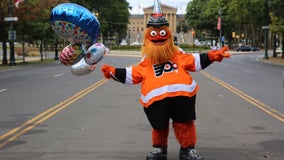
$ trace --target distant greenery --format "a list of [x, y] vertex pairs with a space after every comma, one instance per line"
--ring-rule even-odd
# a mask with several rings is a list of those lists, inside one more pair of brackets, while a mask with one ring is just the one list
[[139, 46], [114, 46], [109, 49], [116, 50], [131, 50], [136, 51], [141, 50], [141, 47]]
[[[179, 47], [186, 51], [200, 51], [209, 50], [210, 48], [211, 47], [205, 46], [200, 46], [185, 44], [180, 44]], [[125, 50], [136, 51], [140, 51], [141, 49], [141, 47], [139, 46], [116, 46], [109, 48], [112, 50]]]
[[[125, 37], [127, 32], [127, 27], [129, 15], [129, 3], [125, 0], [103, 0], [103, 4], [101, 0], [46, 0], [42, 1], [36, 0], [26, 0], [21, 2], [18, 9], [14, 5], [14, 1], [12, 1], [13, 11], [13, 16], [18, 17], [18, 21], [14, 23], [14, 29], [17, 33], [17, 42], [24, 42], [33, 47], [39, 48], [55, 45], [56, 41], [56, 36], [51, 28], [49, 19], [51, 10], [57, 5], [63, 3], [67, 2], [76, 3], [85, 7], [95, 14], [100, 22], [102, 42], [106, 40], [121, 39]], [[4, 17], [9, 17], [8, 12], [9, 0], [0, 1], [0, 43], [6, 46], [6, 42], [8, 42], [8, 37], [9, 23], [4, 21]], [[60, 38], [58, 42], [66, 46], [68, 42], [64, 39]], [[7, 48], [3, 46], [3, 55], [7, 55]], [[3, 64], [8, 63], [3, 61], [2, 61]]]
[[[230, 44], [235, 40], [243, 40], [247, 43], [257, 46], [262, 46], [264, 39], [264, 31], [261, 26], [270, 26], [270, 31], [283, 37], [284, 29], [284, 14], [283, 10], [284, 6], [284, 0], [192, 0], [188, 3], [185, 17], [188, 25], [196, 31], [196, 38], [202, 39], [204, 36], [209, 39], [213, 39], [217, 40], [219, 36], [219, 30], [217, 30], [217, 20], [221, 13], [222, 25], [222, 33], [229, 42]], [[235, 39], [232, 36], [232, 32], [239, 36], [239, 38], [235, 37]], [[272, 42], [271, 40], [270, 44], [271, 46]]]

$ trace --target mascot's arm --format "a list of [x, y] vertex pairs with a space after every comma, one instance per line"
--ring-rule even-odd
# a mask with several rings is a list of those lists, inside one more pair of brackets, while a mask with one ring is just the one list
[[219, 50], [212, 50], [208, 52], [208, 56], [211, 62], [217, 61], [220, 62], [224, 59], [222, 58], [230, 58], [230, 54], [226, 53], [224, 53], [230, 49], [226, 46], [224, 47]]
[[114, 68], [113, 66], [109, 65], [103, 65], [101, 69], [105, 78], [109, 79], [111, 78], [119, 82], [127, 84], [136, 84], [141, 82], [142, 80], [141, 75], [139, 71], [141, 67], [139, 66], [140, 65], [131, 67], [123, 68]]
[[113, 66], [109, 65], [103, 65], [101, 69], [102, 73], [103, 73], [104, 77], [108, 79], [113, 78], [113, 79], [122, 83], [125, 83], [126, 77], [126, 69], [124, 68], [114, 68]]
[[209, 58], [208, 55], [209, 54], [206, 54], [202, 53], [204, 54], [199, 54], [200, 62], [201, 69], [204, 69], [212, 63]]
[[199, 71], [204, 69], [209, 66], [212, 62], [217, 61], [221, 62], [223, 59], [224, 58], [229, 58], [231, 54], [225, 53], [228, 49], [228, 47], [223, 47], [222, 49], [218, 50], [212, 50], [207, 53], [199, 54], [183, 54], [183, 60], [185, 63], [185, 69], [191, 71]]
[[184, 69], [192, 72], [200, 71], [204, 69], [212, 63], [210, 60], [208, 56], [208, 54], [203, 53], [201, 54], [183, 54], [182, 57], [182, 61], [184, 64]]

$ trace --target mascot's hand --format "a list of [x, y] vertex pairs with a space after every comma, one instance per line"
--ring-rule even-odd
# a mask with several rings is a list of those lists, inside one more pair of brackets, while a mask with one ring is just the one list
[[116, 69], [112, 66], [108, 65], [103, 65], [101, 69], [101, 70], [103, 73], [106, 79], [107, 78], [108, 79], [113, 78], [113, 77], [115, 74]]
[[230, 58], [230, 54], [226, 53], [224, 53], [230, 49], [226, 46], [224, 47], [219, 50], [212, 50], [208, 52], [208, 56], [211, 62], [212, 62], [216, 61], [221, 62], [225, 56], [225, 58]]
[[89, 68], [90, 71], [94, 71], [96, 69], [96, 65], [94, 64], [95, 65], [91, 65]]

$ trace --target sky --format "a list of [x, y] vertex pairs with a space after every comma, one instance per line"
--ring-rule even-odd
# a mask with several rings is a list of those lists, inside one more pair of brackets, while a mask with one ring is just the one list
[[[132, 10], [130, 10], [130, 13], [133, 14], [143, 14], [143, 8], [148, 7], [153, 5], [154, 1], [155, 0], [127, 0], [127, 1], [131, 7], [132, 5]], [[177, 8], [177, 14], [185, 14], [187, 4], [192, 0], [160, 0], [162, 4], [163, 4]]]

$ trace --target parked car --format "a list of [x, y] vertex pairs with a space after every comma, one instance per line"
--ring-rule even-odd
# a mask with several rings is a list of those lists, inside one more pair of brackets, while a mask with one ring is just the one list
[[278, 46], [280, 47], [276, 48], [276, 52], [277, 54], [281, 54], [282, 52], [282, 46]]
[[210, 46], [211, 51], [212, 50], [217, 50], [221, 48], [218, 46]]
[[127, 44], [126, 40], [123, 39], [120, 44], [120, 46], [126, 46]]
[[179, 46], [178, 40], [176, 35], [175, 37], [174, 35], [174, 44], [177, 46]]
[[259, 51], [259, 48], [251, 46], [241, 46], [237, 47], [233, 50], [236, 51], [238, 52], [239, 51]]
[[137, 41], [134, 42], [129, 45], [134, 46], [141, 46], [143, 44], [141, 43], [140, 43]]

